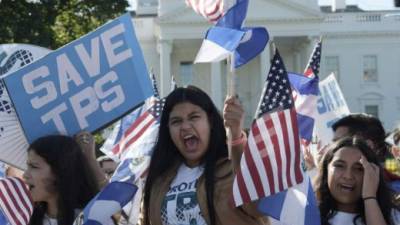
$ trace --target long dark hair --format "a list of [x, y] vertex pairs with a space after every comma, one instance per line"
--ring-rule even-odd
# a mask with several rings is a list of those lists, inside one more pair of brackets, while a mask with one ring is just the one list
[[[377, 193], [377, 200], [385, 220], [389, 224], [394, 224], [391, 217], [391, 210], [400, 208], [395, 202], [395, 195], [385, 182], [381, 168], [376, 155], [367, 144], [364, 140], [354, 137], [346, 137], [334, 142], [322, 159], [319, 166], [319, 172], [315, 180], [316, 196], [319, 203], [319, 207], [321, 215], [321, 225], [329, 225], [329, 220], [334, 216], [337, 211], [337, 206], [336, 201], [331, 194], [328, 185], [328, 165], [332, 160], [336, 152], [343, 147], [351, 147], [359, 149], [369, 162], [376, 164], [380, 168], [379, 183]], [[354, 225], [357, 218], [361, 218], [365, 225], [365, 213], [363, 201], [361, 197], [358, 202], [358, 216], [354, 219]]]
[[[98, 191], [98, 187], [92, 171], [88, 166], [87, 160], [79, 146], [73, 138], [67, 136], [57, 135], [50, 135], [35, 140], [29, 147], [28, 151], [33, 151], [48, 163], [55, 177], [54, 188], [58, 193], [58, 197], [57, 208], [58, 206], [57, 219], [58, 225], [72, 225], [75, 218], [75, 209], [83, 209], [86, 205], [95, 195]], [[34, 208], [33, 214], [28, 225], [42, 225], [44, 216], [47, 210], [47, 203], [43, 202], [36, 202]]]
[[209, 96], [204, 92], [198, 88], [193, 86], [189, 86], [185, 88], [178, 88], [168, 95], [162, 112], [158, 137], [154, 150], [150, 164], [149, 171], [145, 186], [144, 193], [145, 224], [149, 224], [149, 214], [148, 210], [150, 205], [150, 196], [153, 184], [158, 179], [162, 177], [163, 173], [170, 170], [176, 161], [184, 162], [184, 159], [179, 152], [172, 140], [169, 132], [168, 125], [170, 113], [176, 104], [187, 102], [196, 105], [203, 109], [207, 114], [209, 122], [211, 126], [210, 137], [207, 151], [202, 160], [205, 166], [204, 172], [207, 200], [207, 204], [211, 225], [215, 224], [215, 211], [213, 202], [214, 198], [214, 173], [217, 160], [228, 157], [228, 153], [226, 141], [226, 135], [222, 117]]

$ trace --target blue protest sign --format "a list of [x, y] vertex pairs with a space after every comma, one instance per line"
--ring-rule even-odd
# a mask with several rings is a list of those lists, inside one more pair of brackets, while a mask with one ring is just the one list
[[25, 134], [29, 143], [41, 136], [59, 133], [72, 135], [81, 130], [94, 131], [121, 117], [153, 94], [152, 88], [142, 53], [136, 38], [130, 15], [125, 14], [79, 39], [74, 41], [17, 71], [4, 78], [8, 92], [14, 105]]

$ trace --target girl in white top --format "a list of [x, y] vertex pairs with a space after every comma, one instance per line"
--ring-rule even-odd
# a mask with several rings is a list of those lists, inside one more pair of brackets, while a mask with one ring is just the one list
[[80, 210], [84, 208], [89, 201], [94, 197], [98, 190], [97, 184], [93, 170], [90, 168], [89, 163], [77, 141], [70, 137], [59, 135], [52, 135], [37, 139], [29, 147], [28, 152], [27, 169], [24, 174], [25, 181], [29, 188], [34, 204], [33, 214], [28, 225], [72, 225]]
[[382, 174], [382, 170], [374, 153], [362, 139], [348, 137], [339, 140], [330, 147], [320, 164], [319, 171], [315, 184], [315, 188], [321, 215], [321, 224], [324, 225], [369, 225], [400, 224], [398, 216], [399, 204], [395, 199], [395, 195], [388, 187], [385, 183]]

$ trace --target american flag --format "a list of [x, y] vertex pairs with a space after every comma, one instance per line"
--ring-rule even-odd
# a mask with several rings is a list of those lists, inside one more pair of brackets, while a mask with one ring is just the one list
[[321, 39], [316, 45], [310, 58], [304, 73], [305, 76], [310, 77], [318, 76], [320, 67], [321, 52], [321, 48], [322, 42]]
[[11, 177], [10, 178], [0, 179], [0, 214], [2, 214], [0, 217], [4, 218], [12, 225], [26, 225], [29, 221], [33, 211], [33, 205], [32, 200], [26, 187], [23, 181], [17, 178]]
[[224, 15], [225, 12], [236, 3], [236, 0], [186, 0], [186, 4], [194, 10], [197, 14], [201, 15], [206, 18], [209, 22], [215, 22]]
[[160, 97], [157, 85], [157, 80], [156, 82], [155, 74], [152, 72], [151, 71], [150, 76], [154, 92], [154, 97], [158, 98]]
[[303, 173], [301, 167], [300, 141], [297, 123], [296, 112], [291, 94], [292, 93], [286, 69], [280, 56], [278, 50], [276, 50], [266, 82], [254, 122], [253, 122], [241, 162], [241, 167], [237, 174], [234, 182], [233, 191], [235, 205], [238, 206], [282, 191], [303, 181]]
[[112, 149], [112, 155], [121, 157], [129, 148], [130, 146], [141, 138], [150, 127], [158, 124], [165, 101], [165, 99], [150, 98], [147, 103], [140, 108], [135, 111], [136, 116], [130, 115], [134, 118], [131, 122], [129, 127], [125, 130], [121, 136], [114, 141], [114, 146]]

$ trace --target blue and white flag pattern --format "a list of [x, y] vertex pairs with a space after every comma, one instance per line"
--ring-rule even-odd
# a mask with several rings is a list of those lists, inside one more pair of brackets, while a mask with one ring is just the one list
[[284, 191], [260, 200], [258, 206], [258, 210], [263, 213], [279, 221], [279, 224], [292, 225], [320, 225], [320, 215], [314, 192], [312, 188], [310, 178], [307, 176], [303, 183], [300, 184], [288, 189], [289, 190]]
[[130, 183], [124, 182], [111, 182], [98, 194], [89, 203], [84, 210], [84, 225], [101, 225], [110, 224], [111, 216], [121, 210], [134, 196], [137, 190], [136, 186]]
[[317, 112], [317, 102], [319, 93], [319, 89], [318, 85], [319, 81], [319, 76], [308, 77], [300, 74], [288, 73], [290, 83], [293, 89], [293, 96], [297, 113], [297, 115], [299, 130], [303, 143], [307, 144], [311, 142], [315, 120]]
[[232, 53], [234, 53], [235, 63], [235, 69], [245, 64], [255, 57], [264, 50], [269, 38], [267, 30], [263, 27], [242, 27], [246, 15], [249, 2], [248, 0], [238, 0], [236, 4], [227, 11], [225, 15], [220, 18], [215, 26], [212, 27], [207, 31], [206, 36], [198, 53], [195, 60], [195, 63], [209, 62], [217, 62], [226, 58]]

